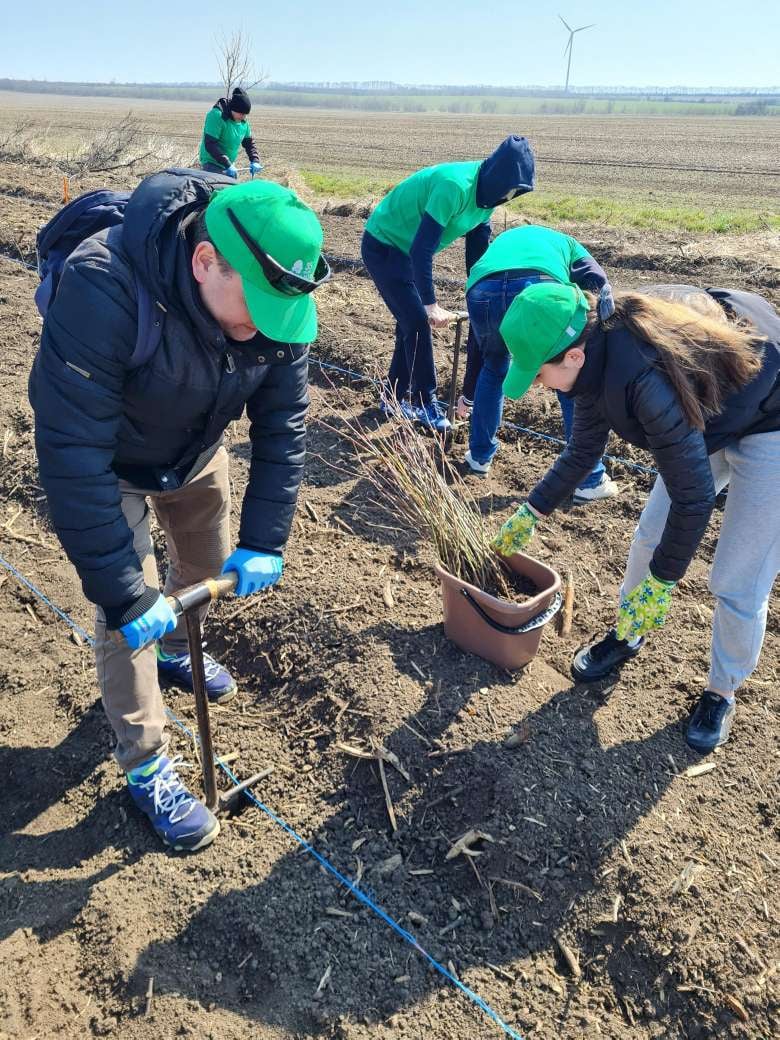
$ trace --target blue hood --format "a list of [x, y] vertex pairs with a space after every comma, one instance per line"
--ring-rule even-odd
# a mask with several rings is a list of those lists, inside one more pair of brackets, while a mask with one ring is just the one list
[[534, 189], [535, 169], [535, 161], [531, 145], [525, 137], [510, 135], [501, 144], [492, 155], [483, 161], [478, 174], [476, 200], [478, 206], [484, 208], [492, 208], [504, 200], [509, 192], [519, 188], [518, 194], [530, 192]]

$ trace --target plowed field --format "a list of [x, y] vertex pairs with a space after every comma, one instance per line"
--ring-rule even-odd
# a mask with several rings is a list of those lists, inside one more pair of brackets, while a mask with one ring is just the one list
[[[238, 751], [238, 775], [273, 766], [257, 795], [379, 905], [520, 1034], [540, 1040], [743, 1038], [766, 1040], [780, 1031], [780, 861], [778, 819], [780, 628], [775, 598], [761, 665], [741, 692], [733, 739], [703, 775], [685, 773], [700, 761], [683, 744], [683, 721], [705, 682], [712, 606], [706, 579], [719, 529], [720, 508], [676, 597], [669, 622], [612, 685], [584, 688], [569, 679], [569, 663], [578, 646], [610, 624], [630, 537], [650, 485], [648, 477], [618, 461], [609, 465], [622, 493], [608, 504], [563, 509], [536, 539], [534, 552], [576, 582], [574, 627], [566, 640], [547, 627], [537, 659], [513, 676], [457, 649], [444, 638], [430, 552], [374, 503], [365, 482], [329, 466], [349, 454], [329, 428], [341, 410], [378, 421], [372, 387], [314, 363], [308, 467], [281, 585], [255, 601], [220, 603], [208, 622], [209, 647], [239, 678], [239, 696], [213, 716], [219, 752]], [[4, 781], [0, 834], [0, 1037], [264, 1040], [404, 1038], [486, 1040], [502, 1031], [377, 915], [351, 896], [257, 806], [226, 823], [216, 845], [191, 858], [166, 853], [133, 809], [111, 758], [89, 647], [13, 574], [0, 568], [0, 759]], [[89, 632], [92, 613], [50, 527], [36, 471], [26, 380], [41, 330], [32, 299], [37, 275], [9, 258], [31, 261], [35, 228], [53, 212], [61, 187], [54, 174], [0, 164], [0, 554]], [[401, 171], [424, 162], [484, 150], [511, 127], [497, 119], [433, 121], [309, 115], [274, 112], [255, 121], [262, 147], [281, 165], [380, 164]], [[753, 287], [780, 303], [777, 241], [771, 234], [699, 240], [623, 233], [594, 226], [575, 229], [621, 288], [670, 279]], [[366, 278], [343, 266], [321, 295], [321, 331], [312, 359], [365, 373], [387, 365], [392, 333], [389, 317]], [[468, 478], [498, 525], [556, 457], [555, 443], [508, 431], [488, 480]], [[744, 120], [713, 146], [709, 121], [686, 127], [686, 157], [759, 168], [772, 162], [768, 146]], [[669, 137], [683, 121], [644, 120], [633, 144], [613, 140], [624, 119], [591, 135], [602, 155], [683, 157]], [[761, 195], [761, 175], [709, 181], [694, 174], [644, 175], [621, 172], [620, 190], [676, 190]], [[391, 832], [377, 768], [344, 753], [343, 746], [368, 746], [369, 737], [395, 753], [409, 777], [387, 770], [399, 831]], [[560, 437], [558, 407], [540, 392], [506, 413], [511, 422]], [[581, 121], [560, 120], [561, 135], [539, 128], [539, 152], [592, 154]], [[361, 221], [325, 214], [326, 248], [338, 255], [357, 256]], [[248, 467], [247, 427], [240, 422], [228, 439], [237, 514]], [[477, 860], [445, 860], [452, 842], [472, 827], [494, 837]], [[51, 102], [40, 119], [99, 119], [108, 106]], [[185, 724], [194, 722], [191, 698], [171, 689], [166, 702]], [[201, 113], [180, 105], [170, 127], [196, 132]], [[445, 336], [436, 345], [442, 389], [446, 394], [451, 347]], [[438, 274], [458, 277], [461, 261], [453, 249], [440, 260]], [[651, 460], [613, 440], [612, 453], [646, 465]], [[174, 728], [173, 749], [192, 761], [192, 744]], [[457, 306], [461, 295], [450, 287], [442, 301]]]

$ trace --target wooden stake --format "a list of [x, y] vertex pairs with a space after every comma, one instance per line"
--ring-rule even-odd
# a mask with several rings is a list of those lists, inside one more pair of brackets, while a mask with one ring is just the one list
[[153, 1002], [154, 986], [154, 977], [150, 975], [146, 993], [146, 1003], [144, 1015], [145, 1019], [151, 1016]]
[[556, 937], [556, 943], [573, 977], [578, 978], [581, 976], [581, 970], [577, 956], [560, 938]]
[[398, 828], [392, 801], [389, 791], [383, 759], [381, 757], [377, 759], [380, 776], [385, 798], [387, 810], [393, 832], [396, 833]]
[[573, 618], [574, 598], [574, 582], [573, 573], [570, 569], [567, 573], [563, 607], [561, 613], [560, 637], [565, 638], [571, 635], [571, 631]]

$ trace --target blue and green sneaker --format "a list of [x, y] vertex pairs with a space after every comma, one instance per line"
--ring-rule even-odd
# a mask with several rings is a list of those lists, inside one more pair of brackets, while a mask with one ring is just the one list
[[138, 808], [148, 816], [154, 830], [164, 843], [179, 851], [194, 851], [209, 845], [218, 835], [220, 828], [219, 822], [211, 811], [188, 791], [178, 776], [177, 767], [181, 765], [182, 756], [177, 756], [172, 760], [162, 754], [126, 773], [130, 796]]
[[[208, 654], [204, 653], [205, 684], [209, 701], [213, 703], [224, 703], [232, 699], [237, 690], [237, 684], [226, 668]], [[163, 652], [158, 643], [156, 647], [158, 662], [158, 676], [187, 690], [192, 690], [192, 667], [189, 653], [178, 655], [168, 655]]]

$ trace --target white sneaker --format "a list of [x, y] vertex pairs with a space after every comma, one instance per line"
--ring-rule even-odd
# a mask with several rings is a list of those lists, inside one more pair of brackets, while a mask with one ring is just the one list
[[470, 450], [467, 450], [464, 457], [465, 462], [473, 472], [483, 476], [487, 475], [490, 469], [491, 463], [481, 463], [473, 459]]
[[619, 494], [619, 488], [617, 484], [604, 473], [599, 484], [591, 488], [577, 488], [574, 493], [573, 497], [575, 502], [586, 502], [597, 501], [612, 498]]

